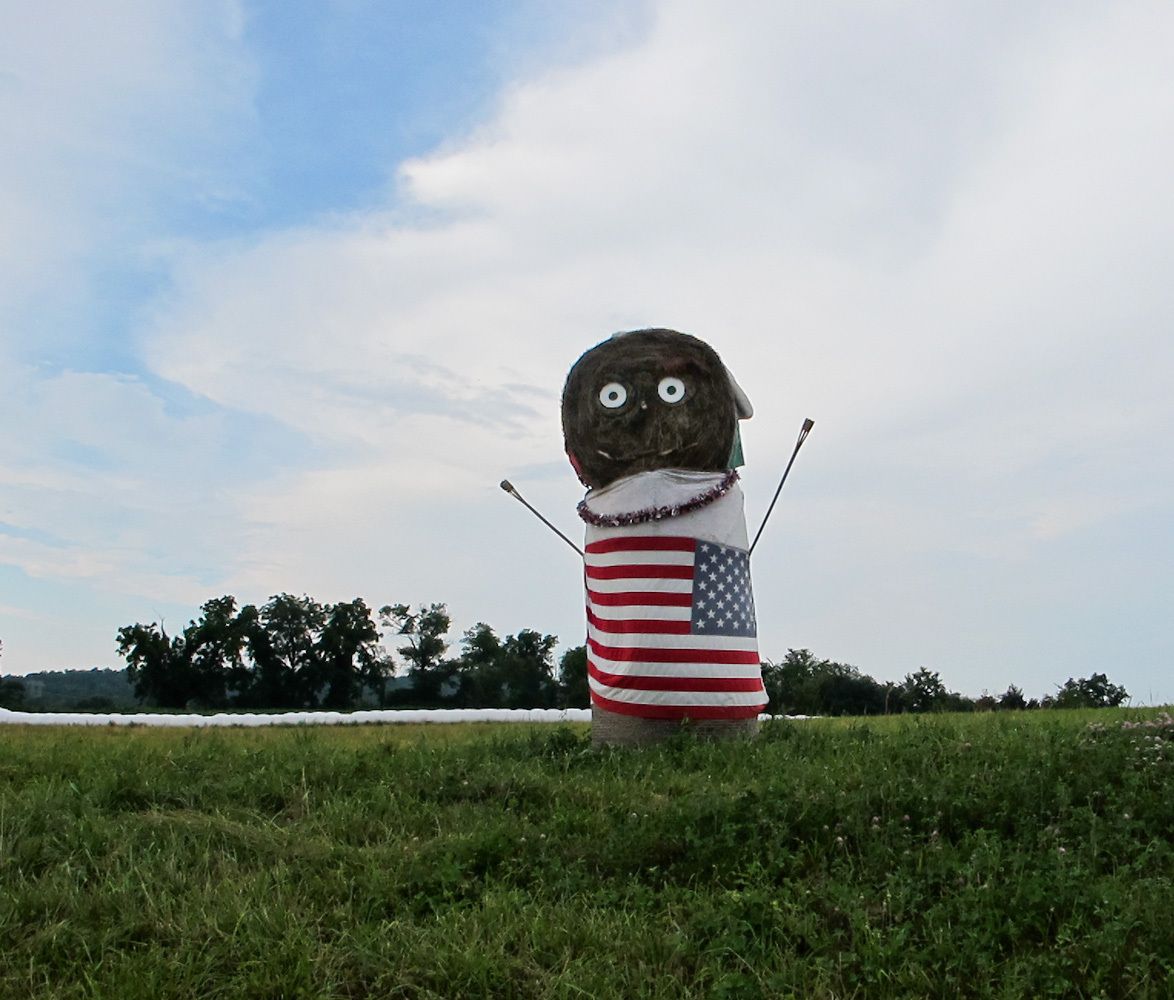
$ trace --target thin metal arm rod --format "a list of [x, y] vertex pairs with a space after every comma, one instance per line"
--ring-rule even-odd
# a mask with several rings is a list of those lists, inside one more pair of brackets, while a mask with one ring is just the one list
[[748, 551], [751, 555], [774, 508], [789, 473], [798, 453], [814, 424], [813, 420], [809, 418], [804, 421], [793, 452], [787, 464], [771, 502], [760, 526]]
[[583, 558], [584, 554], [580, 548], [530, 504], [521, 495], [508, 480], [503, 480], [500, 484], [501, 489], [508, 493], [520, 502], [572, 548]]

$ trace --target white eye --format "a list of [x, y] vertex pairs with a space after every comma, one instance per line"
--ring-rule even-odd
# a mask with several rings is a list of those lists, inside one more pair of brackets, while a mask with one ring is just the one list
[[681, 379], [673, 377], [665, 377], [658, 383], [658, 394], [664, 402], [672, 404], [678, 403], [685, 398], [686, 392], [685, 384]]
[[599, 399], [603, 406], [610, 409], [616, 409], [621, 407], [626, 403], [628, 394], [626, 388], [618, 382], [612, 382], [607, 384], [600, 390]]

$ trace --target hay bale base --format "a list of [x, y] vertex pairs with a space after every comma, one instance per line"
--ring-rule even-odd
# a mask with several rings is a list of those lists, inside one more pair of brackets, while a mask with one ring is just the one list
[[751, 739], [759, 732], [758, 718], [735, 720], [680, 720], [650, 719], [610, 712], [593, 704], [591, 738], [593, 747], [616, 746], [635, 747], [653, 745], [664, 741], [684, 728], [699, 739], [717, 740]]

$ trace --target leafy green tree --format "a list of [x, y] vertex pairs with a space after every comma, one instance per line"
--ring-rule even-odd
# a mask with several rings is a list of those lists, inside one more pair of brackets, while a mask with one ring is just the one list
[[507, 636], [502, 645], [501, 668], [503, 708], [536, 708], [553, 707], [557, 697], [557, 685], [554, 678], [553, 653], [558, 641], [557, 636], [546, 634], [525, 628], [515, 635]]
[[461, 655], [453, 664], [459, 688], [455, 696], [463, 707], [500, 707], [501, 698], [499, 664], [502, 653], [502, 644], [500, 639], [488, 624], [481, 622], [463, 633], [461, 641]]
[[296, 655], [289, 656], [291, 643], [284, 628], [292, 623], [301, 628], [304, 610], [299, 599], [285, 594], [275, 596], [260, 609], [247, 604], [238, 615], [244, 634], [249, 662], [234, 680], [237, 705], [246, 708], [290, 709], [304, 707], [304, 694], [301, 689], [304, 679], [298, 677], [293, 664], [301, 662]]
[[244, 708], [291, 708], [300, 706], [300, 699], [286, 670], [285, 663], [279, 655], [267, 627], [263, 611], [250, 604], [243, 607], [238, 614], [239, 625], [243, 634], [247, 659], [233, 673], [230, 684], [235, 693], [236, 706]]
[[361, 599], [324, 606], [309, 598], [279, 593], [259, 609], [249, 604], [237, 611], [235, 598], [227, 596], [205, 602], [200, 618], [190, 623], [181, 636], [169, 637], [160, 626], [139, 624], [119, 630], [119, 650], [128, 660], [128, 676], [138, 696], [162, 707], [210, 707], [311, 708], [323, 705], [333, 708], [350, 708], [365, 684], [380, 692], [389, 667], [371, 611]]
[[451, 619], [444, 603], [434, 603], [426, 607], [422, 605], [414, 613], [406, 603], [380, 608], [380, 617], [382, 624], [407, 640], [406, 644], [396, 650], [408, 661], [410, 669], [417, 670], [435, 669], [439, 665], [448, 647], [444, 639], [451, 625]]
[[946, 708], [950, 695], [938, 673], [921, 666], [915, 673], [905, 675], [900, 689], [902, 704], [907, 711], [916, 712], [924, 712]]
[[558, 686], [554, 677], [553, 651], [557, 643], [557, 637], [526, 629], [500, 640], [491, 627], [484, 623], [479, 623], [462, 636], [462, 656], [452, 663], [459, 685], [458, 698], [466, 707], [484, 707], [527, 708], [553, 707], [558, 697]]
[[365, 602], [357, 598], [351, 602], [334, 604], [325, 609], [326, 614], [317, 643], [319, 649], [317, 687], [325, 690], [322, 702], [323, 707], [338, 709], [351, 707], [355, 702], [362, 683], [378, 682], [386, 663], [379, 646], [380, 633]]
[[407, 604], [386, 605], [378, 612], [382, 628], [406, 640], [396, 651], [408, 662], [408, 672], [413, 684], [412, 699], [421, 704], [439, 704], [453, 680], [456, 669], [454, 664], [443, 659], [449, 645], [444, 639], [451, 625], [451, 619], [443, 602], [426, 606], [421, 605], [414, 613]]
[[999, 697], [996, 707], [1000, 710], [1023, 710], [1027, 708], [1028, 704], [1023, 694], [1022, 690], [1012, 683], [1005, 693]]
[[120, 629], [118, 635], [118, 650], [128, 663], [127, 673], [137, 697], [159, 707], [180, 708], [195, 705], [206, 707], [222, 707], [228, 704], [228, 688], [231, 667], [240, 668], [245, 638], [237, 619], [235, 597], [226, 596], [210, 600], [203, 605], [201, 617], [189, 623], [180, 636], [169, 637], [161, 625], [138, 624]]
[[886, 710], [886, 688], [854, 666], [818, 658], [806, 649], [790, 649], [782, 662], [763, 661], [763, 678], [768, 698], [767, 711], [773, 714], [838, 715], [880, 714]]
[[243, 661], [247, 639], [246, 624], [237, 614], [235, 597], [228, 595], [205, 602], [201, 617], [190, 624], [184, 633], [184, 643], [190, 666], [190, 678], [193, 689], [190, 701], [195, 701], [205, 707], [218, 708], [229, 705], [229, 684], [239, 681], [245, 671]]
[[818, 697], [814, 678], [822, 663], [807, 649], [789, 649], [781, 664], [766, 659], [762, 664], [764, 686], [768, 697], [767, 713], [775, 714], [816, 714]]
[[138, 699], [154, 706], [165, 708], [183, 708], [193, 696], [195, 688], [190, 658], [182, 636], [169, 637], [161, 625], [139, 623], [119, 629], [117, 651], [127, 660], [127, 674]]
[[587, 669], [587, 650], [584, 644], [565, 651], [559, 661], [558, 676], [559, 702], [561, 707], [574, 708], [590, 708], [590, 694]]
[[1084, 708], [1117, 707], [1127, 700], [1130, 696], [1124, 687], [1110, 682], [1104, 673], [1094, 673], [1090, 677], [1076, 680], [1069, 678], [1051, 701], [1052, 707], [1063, 708]]
[[263, 634], [253, 630], [250, 635], [250, 651], [256, 675], [255, 682], [266, 693], [268, 701], [258, 702], [266, 707], [301, 708], [314, 707], [317, 703], [317, 694], [326, 672], [320, 661], [318, 638], [326, 621], [327, 612], [322, 605], [307, 596], [299, 597], [283, 593], [272, 597], [260, 610], [257, 624]]
[[870, 715], [881, 714], [885, 711], [886, 693], [884, 688], [871, 677], [862, 673], [859, 669], [846, 664], [828, 663], [826, 671], [819, 680], [818, 691], [820, 704], [825, 707], [821, 710], [832, 715]]
[[15, 678], [1, 678], [0, 683], [0, 707], [15, 711], [20, 710], [24, 707], [26, 692], [25, 685]]

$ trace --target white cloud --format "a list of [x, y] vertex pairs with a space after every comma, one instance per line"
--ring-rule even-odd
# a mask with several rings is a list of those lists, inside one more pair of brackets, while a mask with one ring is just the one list
[[251, 73], [236, 44], [238, 13], [230, 0], [194, 7], [169, 0], [118, 0], [98, 6], [53, 2], [31, 6], [8, 5], [0, 42], [0, 208], [0, 338], [0, 350], [44, 350], [50, 338], [76, 339], [87, 312], [104, 293], [95, 283], [95, 261], [107, 269], [112, 259], [141, 253], [140, 238], [158, 224], [157, 214], [164, 205], [189, 205], [241, 194], [227, 187], [222, 154], [234, 126], [250, 114]]
[[229, 460], [232, 434], [223, 415], [206, 413], [171, 414], [141, 380], [129, 376], [66, 372], [50, 377], [21, 366], [0, 375], [0, 423], [28, 428], [25, 434], [5, 436], [0, 443], [0, 526], [0, 561], [36, 578], [82, 579], [130, 593], [189, 603], [206, 597], [202, 582], [219, 562], [232, 556], [231, 536], [217, 510], [238, 481], [248, 478]]
[[[233, 467], [227, 442], [240, 428], [229, 430], [224, 417], [184, 402], [178, 407], [138, 373], [109, 372], [128, 357], [106, 319], [127, 324], [138, 290], [125, 288], [127, 270], [142, 274], [173, 212], [243, 195], [228, 165], [252, 109], [252, 73], [241, 44], [240, 12], [232, 0], [201, 5], [120, 0], [91, 8], [56, 2], [6, 10], [0, 46], [0, 230], [0, 426], [0, 562], [34, 580], [93, 587], [96, 601], [114, 593], [189, 603], [202, 597], [214, 563], [227, 557], [217, 498], [242, 472]], [[67, 637], [80, 627], [58, 623], [61, 647], [84, 648]], [[22, 594], [35, 616], [46, 613], [29, 594]], [[74, 607], [71, 622], [86, 618], [89, 608]], [[114, 627], [105, 625], [104, 650]]]
[[[221, 401], [361, 438], [351, 396], [361, 398], [373, 429], [400, 419], [410, 391], [441, 390], [454, 408], [474, 397], [473, 384], [496, 388], [516, 380], [554, 390], [574, 354], [617, 326], [670, 321], [713, 338], [757, 396], [786, 392], [859, 421], [989, 382], [998, 385], [1024, 363], [1039, 376], [1065, 345], [1081, 350], [1123, 334], [1088, 309], [1098, 303], [1115, 318], [1127, 307], [1140, 326], [1129, 337], [1150, 337], [1159, 302], [1119, 278], [1118, 257], [1144, 240], [1132, 276], [1158, 266], [1170, 207], [1165, 180], [1172, 142], [1160, 129], [1172, 98], [1169, 80], [1155, 72], [1171, 28], [1154, 8], [1124, 7], [1106, 15], [1068, 14], [1031, 28], [1031, 46], [1020, 40], [1021, 23], [959, 15], [926, 19], [899, 6], [868, 15], [748, 5], [742, 17], [718, 16], [706, 5], [666, 3], [645, 44], [516, 85], [504, 95], [499, 113], [466, 142], [402, 168], [407, 206], [326, 232], [302, 231], [185, 259], [179, 299], [151, 332], [149, 350], [161, 372]], [[404, 355], [439, 361], [438, 380], [405, 369]]]
[[158, 601], [196, 606], [208, 598], [207, 588], [194, 579], [186, 578], [169, 568], [151, 573], [136, 568], [144, 558], [141, 549], [102, 547], [90, 544], [51, 545], [0, 535], [0, 562], [19, 567], [27, 576], [88, 583], [102, 588], [109, 581], [116, 581], [120, 592]]

